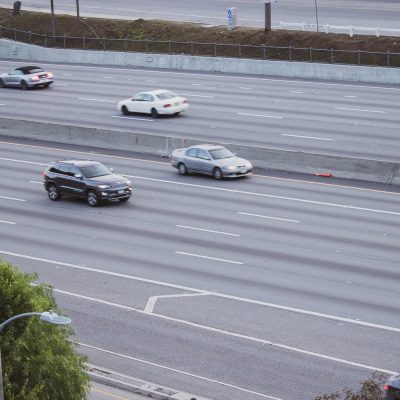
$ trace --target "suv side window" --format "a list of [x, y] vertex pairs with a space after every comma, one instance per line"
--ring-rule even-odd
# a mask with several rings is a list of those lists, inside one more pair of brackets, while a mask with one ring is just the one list
[[196, 157], [197, 153], [198, 150], [195, 148], [191, 148], [193, 149], [189, 149], [186, 153], [186, 156], [191, 157]]
[[67, 165], [59, 164], [57, 170], [58, 168], [58, 173], [66, 176], [70, 176], [70, 167]]
[[73, 177], [75, 177], [75, 174], [81, 174], [82, 176], [82, 172], [75, 166], [70, 166], [69, 169], [69, 175]]

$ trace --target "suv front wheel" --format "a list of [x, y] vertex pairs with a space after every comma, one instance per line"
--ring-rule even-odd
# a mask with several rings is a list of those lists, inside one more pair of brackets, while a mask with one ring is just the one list
[[89, 191], [87, 195], [87, 202], [89, 206], [94, 207], [98, 206], [99, 202], [99, 199], [97, 194], [93, 191]]
[[61, 196], [56, 187], [54, 184], [50, 184], [52, 185], [49, 185], [47, 190], [48, 192], [48, 196], [52, 201], [56, 201], [60, 199], [61, 197]]

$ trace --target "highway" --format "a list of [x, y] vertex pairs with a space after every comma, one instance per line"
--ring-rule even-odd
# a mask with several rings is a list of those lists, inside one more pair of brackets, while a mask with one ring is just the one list
[[[226, 25], [228, 7], [236, 7], [238, 16], [238, 25], [245, 26], [264, 27], [264, 6], [260, 0], [203, 0], [200, 7], [196, 1], [172, 0], [167, 3], [162, 0], [154, 0], [150, 2], [146, 0], [113, 0], [112, 5], [107, 0], [80, 0], [80, 16], [92, 16], [106, 18], [129, 19], [155, 19], [196, 22], [208, 25]], [[396, 0], [335, 0], [317, 0], [318, 21], [320, 25], [326, 24], [340, 26], [374, 27], [400, 29], [400, 24], [398, 16], [400, 12], [400, 3]], [[273, 26], [279, 25], [279, 21], [312, 24], [316, 23], [315, 0], [280, 0], [272, 5], [272, 20]], [[48, 0], [23, 0], [22, 5], [22, 10], [30, 10], [44, 12], [50, 12], [50, 5]], [[76, 14], [76, 1], [63, 2], [54, 0], [55, 13], [62, 14]], [[0, 0], [0, 7], [10, 8], [12, 3], [5, 0]]]
[[[337, 180], [325, 182], [258, 173], [246, 179], [217, 181], [203, 176], [179, 176], [166, 160], [148, 158], [120, 152], [97, 154], [94, 149], [33, 142], [2, 141], [0, 145], [0, 255], [25, 271], [39, 273], [38, 281], [52, 284], [60, 307], [71, 317], [81, 350], [89, 355], [91, 363], [142, 379], [218, 400], [309, 400], [318, 395], [347, 387], [355, 388], [376, 369], [386, 374], [399, 371], [400, 334], [399, 273], [399, 194], [377, 185], [354, 187]], [[126, 204], [110, 204], [91, 209], [83, 201], [65, 198], [51, 203], [42, 187], [41, 172], [49, 161], [73, 157], [97, 159], [132, 179], [135, 196]]]
[[[400, 139], [398, 104], [400, 100], [400, 88], [396, 86], [279, 78], [177, 71], [93, 66], [45, 64], [41, 65], [55, 73], [55, 83], [51, 88], [25, 91], [14, 88], [0, 89], [0, 116], [5, 117], [137, 132], [158, 135], [165, 135], [211, 141], [307, 152], [394, 161], [398, 161]], [[145, 115], [123, 116], [116, 108], [117, 101], [133, 96], [137, 92], [157, 88], [169, 89], [187, 98], [191, 108], [179, 117], [153, 119]], [[7, 61], [0, 61], [1, 70], [5, 72], [24, 64]]]

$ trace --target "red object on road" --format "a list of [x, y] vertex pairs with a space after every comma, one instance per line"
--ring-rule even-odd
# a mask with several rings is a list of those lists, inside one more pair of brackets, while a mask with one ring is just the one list
[[329, 177], [331, 177], [334, 176], [330, 173], [317, 173], [314, 175], [326, 178]]

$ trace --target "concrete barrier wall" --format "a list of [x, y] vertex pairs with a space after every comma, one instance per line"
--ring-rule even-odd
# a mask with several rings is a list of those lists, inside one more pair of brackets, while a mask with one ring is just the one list
[[[7, 136], [49, 141], [59, 143], [92, 146], [98, 148], [129, 151], [160, 156], [169, 156], [174, 149], [185, 147], [203, 142], [196, 140], [176, 137], [151, 135], [134, 132], [103, 130], [95, 128], [53, 124], [41, 122], [0, 118], [0, 136]], [[400, 185], [400, 163], [317, 154], [247, 146], [222, 143], [239, 156], [249, 159], [258, 168], [313, 174], [318, 173], [330, 173], [337, 177]]]
[[230, 58], [189, 56], [183, 55], [150, 54], [86, 50], [58, 49], [46, 48], [12, 41], [0, 38], [0, 58], [46, 62], [77, 63], [88, 64], [158, 68], [212, 72], [237, 73], [285, 77], [320, 79], [393, 84], [400, 84], [400, 68], [372, 67], [330, 64], [260, 60], [249, 60]]

